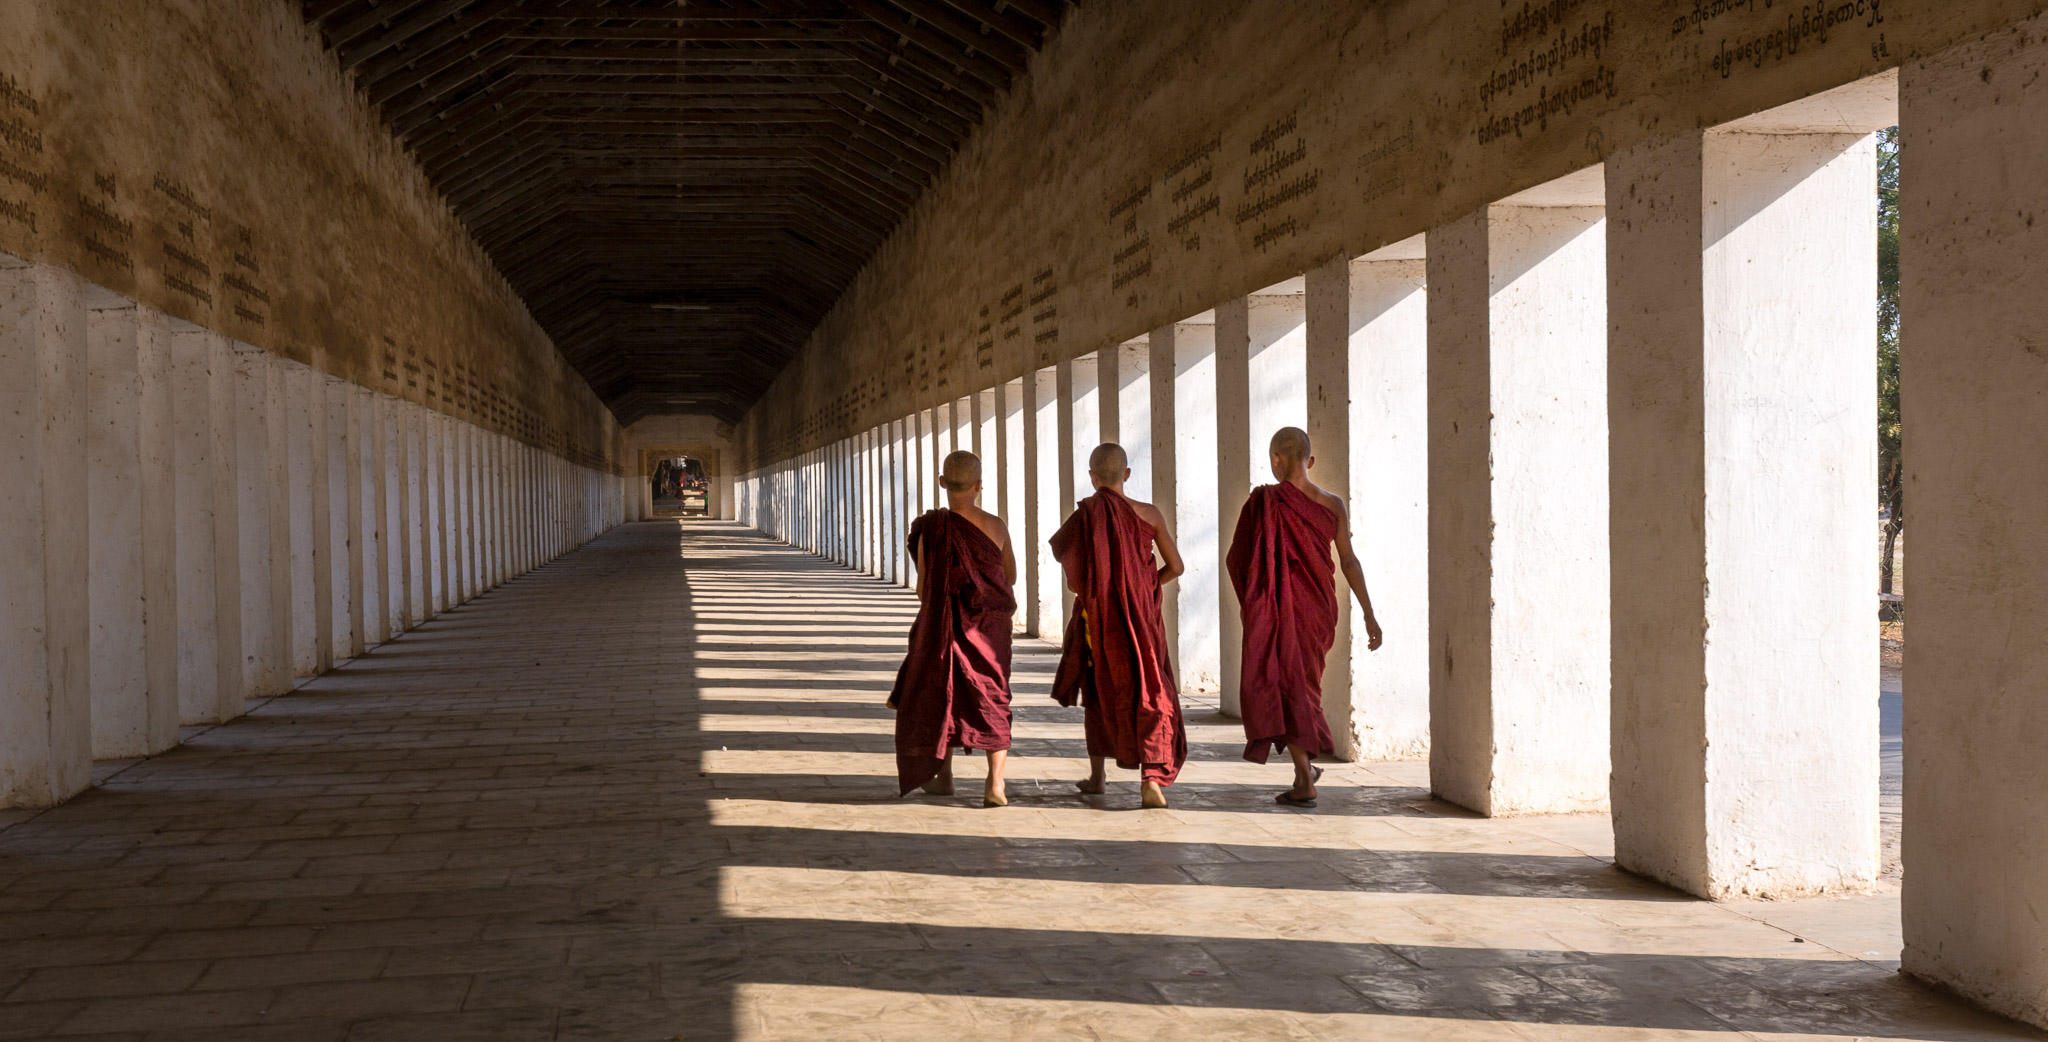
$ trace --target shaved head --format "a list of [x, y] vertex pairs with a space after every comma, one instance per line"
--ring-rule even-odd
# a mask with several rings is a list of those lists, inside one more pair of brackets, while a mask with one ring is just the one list
[[940, 483], [948, 490], [955, 493], [964, 493], [973, 489], [982, 479], [982, 465], [977, 456], [967, 451], [954, 451], [943, 460]]
[[1121, 446], [1114, 443], [1104, 443], [1094, 449], [1089, 456], [1089, 471], [1092, 478], [1101, 484], [1118, 484], [1124, 480], [1126, 471], [1129, 467], [1127, 454]]
[[1269, 448], [1272, 455], [1295, 461], [1304, 461], [1310, 456], [1311, 450], [1309, 438], [1305, 431], [1292, 426], [1280, 428], [1272, 437]]

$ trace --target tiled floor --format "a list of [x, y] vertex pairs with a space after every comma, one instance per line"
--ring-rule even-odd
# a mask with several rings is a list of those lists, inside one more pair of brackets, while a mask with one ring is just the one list
[[0, 1038], [327, 1039], [1230, 1039], [2041, 1038], [1917, 988], [1896, 975], [1896, 894], [1737, 906], [1687, 900], [1610, 868], [1603, 817], [1481, 821], [1427, 800], [1421, 763], [1335, 766], [1318, 812], [1275, 808], [1284, 770], [1239, 763], [1234, 723], [1193, 708], [1195, 756], [1168, 812], [1139, 812], [1129, 775], [1106, 798], [1077, 798], [1079, 720], [1046, 699], [1052, 649], [1030, 642], [1019, 653], [1020, 735], [1010, 809], [982, 811], [969, 783], [960, 798], [894, 800], [886, 695], [912, 605], [904, 593], [714, 521], [630, 525], [170, 754], [123, 769], [94, 792], [0, 832]]

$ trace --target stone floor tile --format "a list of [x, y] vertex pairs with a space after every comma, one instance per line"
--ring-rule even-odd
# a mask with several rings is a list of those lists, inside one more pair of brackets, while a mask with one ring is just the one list
[[259, 990], [211, 992], [126, 998], [98, 999], [84, 1005], [60, 1027], [58, 1034], [67, 1035], [124, 1032], [147, 1032], [180, 1029], [208, 1029], [260, 1023], [271, 1004], [273, 991]]
[[1070, 784], [1085, 769], [1078, 716], [1046, 698], [1057, 649], [1019, 640], [1010, 808], [982, 811], [976, 790], [985, 760], [959, 758], [960, 796], [896, 798], [887, 696], [913, 610], [909, 593], [720, 522], [634, 524], [483, 595], [167, 754], [131, 765], [64, 807], [0, 818], [0, 1038], [295, 1039], [919, 1039], [1437, 1039], [1586, 1040], [1882, 1037], [1957, 1042], [2044, 1037], [1922, 989], [1896, 974], [1897, 892], [1722, 905], [1694, 900], [1613, 869], [1608, 819], [1597, 814], [1487, 821], [1429, 798], [1426, 763], [1331, 764], [1315, 812], [1272, 805], [1286, 768], [1241, 762], [1242, 733], [1205, 693], [1186, 694], [1192, 757], [1168, 811], [1138, 811], [1134, 775], [1115, 771], [1109, 797], [1080, 797]]

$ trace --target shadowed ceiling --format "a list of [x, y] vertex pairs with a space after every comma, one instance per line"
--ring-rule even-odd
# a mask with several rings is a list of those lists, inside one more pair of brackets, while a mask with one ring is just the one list
[[573, 364], [624, 423], [649, 414], [706, 412], [732, 422], [751, 405], [1058, 22], [1066, 0], [306, 0], [303, 11]]

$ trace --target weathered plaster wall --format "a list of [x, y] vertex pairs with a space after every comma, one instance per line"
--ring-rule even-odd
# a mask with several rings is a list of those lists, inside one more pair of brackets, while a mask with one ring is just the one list
[[2037, 13], [2040, 0], [1861, 0], [1652, 3], [1645, 0], [1340, 4], [1319, 0], [1122, 0], [1077, 8], [1025, 76], [862, 273], [737, 433], [743, 469], [1133, 336], [1302, 272], [1335, 255], [1359, 256], [1521, 190], [1596, 164], [1617, 149], [1679, 129], [1714, 125], [1861, 78]]
[[289, 0], [11, 0], [0, 5], [0, 250], [63, 267], [145, 304], [324, 371], [506, 433], [590, 467], [608, 465], [607, 411], [563, 359], [515, 294], [343, 76]]

